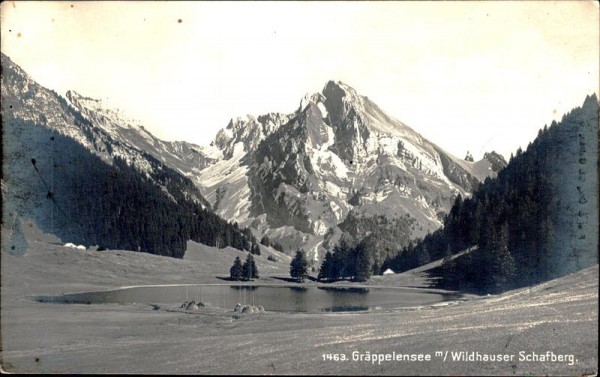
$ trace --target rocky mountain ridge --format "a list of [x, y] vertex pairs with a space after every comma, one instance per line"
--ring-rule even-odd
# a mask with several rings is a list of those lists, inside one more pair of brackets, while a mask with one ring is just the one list
[[64, 97], [39, 85], [7, 57], [2, 55], [2, 80], [3, 114], [45, 126], [73, 139], [109, 163], [117, 156], [154, 178], [168, 191], [167, 182], [160, 182], [161, 166], [173, 169], [191, 180], [197, 186], [186, 189], [186, 194], [225, 219], [250, 227], [257, 238], [266, 236], [289, 252], [303, 248], [314, 260], [345, 233], [340, 226], [351, 212], [355, 237], [362, 235], [361, 218], [370, 224], [374, 218], [403, 219], [409, 237], [398, 241], [402, 243], [438, 228], [457, 194], [465, 196], [487, 176], [493, 176], [505, 161], [493, 153], [480, 161], [468, 162], [451, 155], [401, 122], [388, 115], [369, 99], [344, 83], [329, 81], [321, 92], [305, 96], [296, 110], [289, 114], [273, 113], [235, 118], [219, 131], [210, 146], [200, 146], [185, 142], [169, 142], [158, 139], [137, 122], [118, 111], [109, 109], [100, 101], [69, 91]]
[[468, 162], [451, 155], [404, 124], [388, 115], [375, 104], [344, 83], [329, 81], [321, 92], [304, 96], [297, 111], [290, 114], [270, 114], [260, 117], [237, 118], [219, 132], [212, 145], [222, 151], [224, 158], [203, 170], [195, 181], [217, 214], [253, 228], [258, 236], [266, 235], [288, 249], [303, 248], [315, 257], [324, 251], [323, 245], [336, 241], [343, 233], [339, 226], [351, 212], [356, 217], [369, 218], [381, 215], [391, 218], [412, 218], [412, 237], [420, 236], [440, 226], [442, 218], [457, 194], [466, 195], [485, 178], [495, 174], [503, 159], [495, 153], [480, 161]]

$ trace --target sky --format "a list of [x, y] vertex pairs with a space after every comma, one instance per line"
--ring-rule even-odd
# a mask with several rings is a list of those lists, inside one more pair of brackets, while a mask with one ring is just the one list
[[425, 2], [8, 2], [0, 4], [1, 50], [39, 83], [60, 93], [73, 89], [83, 95], [99, 99], [141, 121], [147, 129], [160, 138], [208, 145], [232, 117], [296, 110], [304, 94], [320, 92], [328, 80], [341, 80], [378, 104], [380, 108], [455, 155], [463, 158], [468, 149], [478, 159], [493, 149], [506, 157], [534, 139], [539, 129], [583, 103], [586, 95], [600, 92], [599, 9], [597, 1]]

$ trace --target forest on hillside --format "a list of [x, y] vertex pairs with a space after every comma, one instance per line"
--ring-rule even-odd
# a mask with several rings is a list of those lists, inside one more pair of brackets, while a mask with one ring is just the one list
[[144, 155], [152, 166], [151, 173], [140, 170], [121, 157], [116, 156], [110, 165], [74, 140], [55, 131], [29, 122], [14, 118], [5, 121], [5, 153], [8, 161], [3, 168], [3, 178], [7, 183], [6, 210], [24, 218], [32, 217], [41, 229], [59, 236], [63, 241], [87, 245], [98, 245], [105, 248], [130, 250], [181, 258], [185, 252], [187, 239], [211, 246], [222, 247], [230, 246], [242, 250], [259, 249], [256, 240], [249, 229], [240, 229], [237, 224], [231, 224], [202, 206], [203, 201], [196, 199], [201, 195], [189, 195], [189, 189], [197, 190], [189, 179], [162, 164], [150, 155]]
[[[479, 292], [495, 292], [545, 281], [586, 266], [597, 260], [597, 206], [595, 215], [589, 211], [591, 198], [580, 195], [565, 194], [565, 186], [572, 186], [582, 193], [584, 184], [597, 183], [598, 169], [597, 157], [598, 137], [598, 101], [594, 95], [587, 98], [582, 108], [577, 108], [565, 115], [560, 123], [554, 122], [540, 130], [535, 140], [523, 151], [519, 148], [508, 164], [495, 179], [488, 179], [478, 187], [470, 198], [457, 197], [444, 222], [444, 227], [408, 248], [386, 262], [385, 266], [400, 271], [416, 267], [426, 260], [442, 258], [476, 245], [475, 251], [445, 263], [431, 274], [441, 277], [439, 285], [445, 288], [468, 290]], [[575, 247], [586, 237], [596, 239], [594, 250]], [[595, 234], [582, 234], [584, 229], [595, 229]]]

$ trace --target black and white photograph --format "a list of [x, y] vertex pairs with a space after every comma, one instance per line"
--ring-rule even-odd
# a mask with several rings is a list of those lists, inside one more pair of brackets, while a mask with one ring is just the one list
[[0, 305], [0, 372], [11, 374], [326, 375], [596, 376], [598, 372], [599, 209], [600, 5], [594, 0], [546, 1], [6, 1], [0, 3], [1, 54], [2, 198]]

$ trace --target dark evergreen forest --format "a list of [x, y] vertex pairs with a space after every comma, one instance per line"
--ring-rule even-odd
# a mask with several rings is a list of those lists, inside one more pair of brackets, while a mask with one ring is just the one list
[[333, 252], [327, 252], [324, 258], [317, 278], [322, 281], [334, 281], [346, 279], [363, 282], [371, 277], [373, 271], [374, 261], [373, 263], [374, 248], [368, 246], [367, 241], [363, 240], [354, 245], [347, 242], [345, 238], [341, 238], [343, 239], [333, 248]]
[[[572, 160], [579, 170], [578, 181], [585, 181], [585, 165], [591, 163], [597, 169], [597, 161], [588, 161], [578, 155], [591, 143], [598, 143], [598, 103], [595, 95], [587, 98], [583, 108], [577, 108], [565, 115], [560, 123], [554, 122], [540, 130], [536, 139], [529, 144], [525, 152], [519, 148], [506, 167], [493, 179], [489, 178], [476, 189], [471, 198], [465, 199], [459, 195], [445, 220], [443, 228], [408, 246], [384, 263], [384, 268], [391, 268], [397, 272], [409, 270], [436, 259], [448, 258], [442, 266], [431, 272], [440, 278], [440, 287], [473, 291], [481, 293], [495, 292], [545, 281], [562, 275], [565, 271], [561, 265], [561, 253], [567, 253], [571, 247], [568, 243], [558, 243], [557, 238], [567, 239], [560, 233], [571, 231], [556, 225], [569, 215], [572, 222], [578, 216], [588, 215], [570, 208], [568, 214], [564, 208], [565, 197], [561, 193], [564, 185], [571, 185], [581, 191], [581, 183], [564, 181], [565, 174], [560, 174], [561, 166]], [[473, 251], [451, 261], [449, 256], [471, 247], [476, 247]], [[586, 128], [596, 129], [591, 140], [585, 141], [583, 137]], [[597, 249], [585, 251], [597, 256]], [[585, 204], [584, 199], [579, 198], [579, 204]]]
[[15, 211], [22, 217], [33, 217], [42, 230], [56, 234], [65, 242], [72, 242], [89, 246], [94, 245], [114, 249], [123, 249], [181, 258], [185, 252], [187, 239], [222, 248], [229, 246], [242, 250], [259, 250], [256, 240], [249, 229], [240, 229], [237, 224], [231, 224], [202, 206], [205, 202], [191, 181], [175, 171], [163, 165], [151, 155], [143, 154], [151, 166], [150, 173], [138, 169], [120, 157], [115, 157], [110, 165], [74, 140], [48, 128], [13, 118], [5, 123], [6, 158], [11, 159], [4, 165], [3, 176], [9, 184], [6, 209]]

